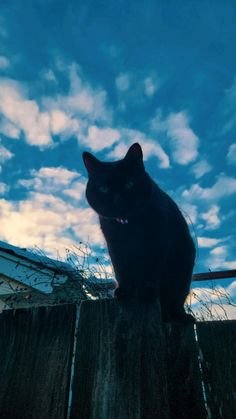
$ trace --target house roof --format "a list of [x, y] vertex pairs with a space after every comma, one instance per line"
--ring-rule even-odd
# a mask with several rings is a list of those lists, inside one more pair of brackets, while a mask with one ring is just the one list
[[0, 242], [0, 275], [11, 280], [16, 281], [26, 286], [45, 294], [52, 293], [54, 284], [62, 284], [67, 281], [69, 272], [73, 269], [68, 265], [43, 256], [39, 256], [29, 251], [21, 249], [3, 242]]
[[[115, 282], [113, 279], [101, 280], [93, 276], [85, 279], [81, 274], [79, 270], [67, 263], [52, 259], [25, 249], [19, 248], [4, 242], [0, 241], [0, 287], [2, 280], [7, 281], [16, 292], [18, 296], [25, 294], [29, 291], [34, 293], [36, 300], [48, 300], [53, 299], [61, 301], [65, 299], [71, 303], [74, 299], [88, 298], [92, 290], [91, 296], [99, 296], [105, 295], [115, 288]], [[4, 290], [8, 287], [5, 287], [1, 294], [1, 299], [3, 298]], [[15, 287], [12, 281], [21, 285]], [[25, 290], [20, 289], [23, 284]], [[8, 300], [8, 294], [4, 297]]]
[[32, 251], [30, 251], [24, 248], [21, 248], [14, 246], [2, 241], [0, 241], [0, 250], [2, 250], [5, 252], [21, 258], [34, 263], [35, 264], [56, 271], [70, 272], [74, 269], [67, 263], [52, 259], [43, 255], [38, 254]]

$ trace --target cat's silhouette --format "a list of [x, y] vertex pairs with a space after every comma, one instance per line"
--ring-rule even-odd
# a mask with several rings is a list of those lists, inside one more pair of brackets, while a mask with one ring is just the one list
[[187, 314], [184, 309], [184, 302], [189, 292], [195, 256], [195, 247], [186, 222], [176, 203], [152, 180], [145, 170], [141, 146], [136, 142], [129, 149], [125, 157], [121, 160], [113, 162], [102, 162], [90, 153], [84, 151], [83, 158], [89, 176], [86, 191], [86, 196], [90, 206], [98, 213], [101, 228], [105, 238], [119, 287], [116, 291], [116, 296], [120, 299], [135, 299], [141, 301], [152, 301], [160, 297], [163, 321], [178, 321], [183, 322], [194, 321], [193, 317]]

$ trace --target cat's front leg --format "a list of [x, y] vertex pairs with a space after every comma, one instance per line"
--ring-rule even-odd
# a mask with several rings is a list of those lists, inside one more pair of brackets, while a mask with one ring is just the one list
[[142, 287], [132, 286], [134, 287], [128, 287], [120, 284], [119, 288], [117, 288], [115, 292], [115, 296], [120, 300], [129, 300], [134, 299], [140, 302], [140, 303], [144, 302], [145, 303], [152, 303], [156, 301], [159, 295], [158, 289], [156, 287], [152, 286], [147, 286], [143, 285]]
[[138, 295], [139, 300], [148, 303], [154, 303], [157, 299], [159, 297], [159, 293], [157, 288], [153, 286], [149, 285], [151, 286], [146, 285], [148, 286], [144, 286], [139, 290]]
[[116, 296], [118, 300], [128, 300], [133, 298], [134, 296], [134, 290], [132, 288], [125, 286], [120, 285], [115, 291], [115, 296]]

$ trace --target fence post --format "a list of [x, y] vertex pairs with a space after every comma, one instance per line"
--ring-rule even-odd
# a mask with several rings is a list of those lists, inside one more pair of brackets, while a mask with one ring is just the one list
[[78, 332], [77, 357], [75, 361], [75, 370], [71, 418], [89, 419], [169, 419], [169, 410], [167, 390], [165, 346], [165, 336], [161, 325], [159, 303], [151, 305], [144, 305], [130, 304], [125, 306], [121, 305], [115, 299], [89, 302], [84, 302], [81, 307], [79, 328]]

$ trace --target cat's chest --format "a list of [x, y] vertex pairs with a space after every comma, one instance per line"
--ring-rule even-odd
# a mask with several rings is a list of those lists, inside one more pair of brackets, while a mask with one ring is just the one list
[[128, 219], [121, 219], [108, 221], [100, 220], [100, 223], [102, 231], [109, 246], [113, 243], [122, 242], [126, 246], [137, 244], [141, 242], [149, 241], [153, 235], [160, 235], [163, 231], [164, 223], [165, 223], [162, 217], [153, 217], [150, 215], [148, 216], [144, 216]]

